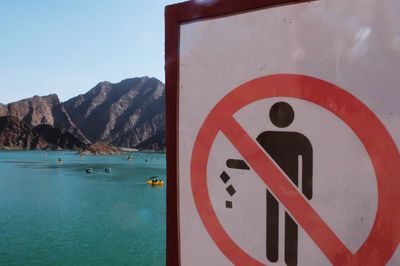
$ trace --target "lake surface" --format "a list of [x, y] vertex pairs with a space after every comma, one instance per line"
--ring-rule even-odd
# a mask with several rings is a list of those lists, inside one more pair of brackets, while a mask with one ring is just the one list
[[[87, 156], [81, 157], [73, 152], [15, 151], [1, 151], [0, 156], [0, 265], [156, 265], [165, 265], [165, 238], [166, 192], [165, 187], [152, 187], [145, 184], [147, 178], [156, 175], [165, 181], [165, 155], [152, 153], [132, 153], [134, 160], [128, 161], [126, 156]], [[93, 168], [93, 173], [88, 175], [85, 171], [89, 167]], [[112, 170], [110, 174], [104, 172], [109, 166]], [[56, 162], [59, 157], [64, 161], [60, 164]]]

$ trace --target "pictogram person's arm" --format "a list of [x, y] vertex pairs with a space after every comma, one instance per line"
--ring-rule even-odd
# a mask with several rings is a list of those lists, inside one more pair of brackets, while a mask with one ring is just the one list
[[235, 169], [250, 170], [249, 166], [247, 164], [244, 160], [236, 159], [228, 159], [226, 162], [227, 167], [230, 168]]
[[312, 148], [311, 143], [307, 142], [307, 144], [302, 155], [302, 191], [306, 198], [310, 200], [312, 198], [313, 192], [313, 152]]

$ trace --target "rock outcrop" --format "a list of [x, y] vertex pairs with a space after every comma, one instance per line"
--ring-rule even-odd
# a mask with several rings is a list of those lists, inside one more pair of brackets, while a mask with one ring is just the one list
[[2, 116], [6, 116], [7, 114], [7, 109], [6, 105], [5, 105], [1, 103], [0, 104], [0, 117]]
[[114, 155], [119, 154], [122, 152], [117, 148], [115, 147], [105, 143], [96, 143], [91, 145], [90, 145], [79, 150], [79, 154], [82, 155]]

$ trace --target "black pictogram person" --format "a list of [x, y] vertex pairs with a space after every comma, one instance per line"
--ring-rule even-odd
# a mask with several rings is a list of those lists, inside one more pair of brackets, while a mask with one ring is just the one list
[[[307, 199], [312, 199], [312, 179], [313, 157], [312, 145], [308, 139], [303, 135], [297, 132], [279, 131], [267, 131], [262, 133], [257, 137], [257, 141], [283, 171], [291, 180], [295, 186], [299, 187], [299, 174], [301, 173], [301, 183], [302, 192]], [[279, 202], [267, 188], [266, 194], [267, 216], [266, 230], [267, 228], [266, 239], [266, 255], [268, 260], [272, 262], [278, 261], [279, 211]], [[298, 225], [286, 211], [285, 216], [284, 251], [285, 261], [288, 266], [293, 266], [297, 265], [298, 258]], [[269, 115], [271, 121], [276, 127], [283, 128], [288, 127], [294, 120], [294, 112], [292, 108], [288, 103], [282, 102], [278, 102], [273, 105], [270, 110]], [[299, 161], [302, 162], [299, 168]]]

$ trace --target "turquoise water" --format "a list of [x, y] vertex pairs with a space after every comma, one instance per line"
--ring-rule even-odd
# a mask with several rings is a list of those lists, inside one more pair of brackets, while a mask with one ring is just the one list
[[[0, 265], [138, 265], [165, 265], [165, 204], [166, 192], [165, 187], [151, 187], [144, 183], [149, 176], [157, 175], [165, 180], [165, 155], [150, 153], [132, 153], [134, 160], [128, 161], [126, 156], [88, 156], [80, 157], [72, 152], [61, 152], [25, 151], [2, 151], [0, 155]], [[86, 174], [85, 170], [88, 166], [94, 169], [92, 174]], [[112, 168], [111, 174], [105, 173], [104, 168]], [[58, 156], [64, 160], [62, 164], [57, 163]]]

